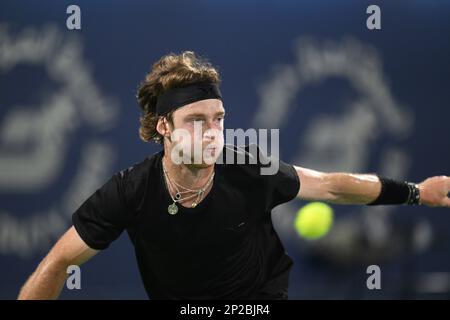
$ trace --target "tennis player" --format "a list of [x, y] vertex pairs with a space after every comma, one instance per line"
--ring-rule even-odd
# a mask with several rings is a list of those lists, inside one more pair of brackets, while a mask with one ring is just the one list
[[[138, 90], [137, 98], [142, 109], [140, 136], [146, 142], [154, 141], [163, 145], [160, 151], [121, 171], [117, 172], [88, 198], [72, 215], [73, 226], [62, 236], [20, 290], [19, 299], [54, 299], [58, 297], [67, 277], [66, 271], [69, 265], [80, 265], [105, 249], [126, 230], [134, 247], [141, 278], [150, 299], [287, 299], [289, 273], [293, 263], [285, 251], [272, 223], [271, 209], [295, 198], [328, 202], [334, 204], [377, 205], [426, 205], [432, 207], [450, 207], [450, 176], [431, 177], [418, 184], [406, 181], [399, 181], [374, 174], [356, 174], [341, 172], [326, 173], [290, 164], [267, 157], [257, 145], [226, 145], [223, 137], [225, 110], [220, 89], [220, 77], [218, 71], [210, 62], [191, 51], [186, 51], [179, 54], [168, 54], [155, 63]], [[276, 174], [262, 174], [276, 162]]]

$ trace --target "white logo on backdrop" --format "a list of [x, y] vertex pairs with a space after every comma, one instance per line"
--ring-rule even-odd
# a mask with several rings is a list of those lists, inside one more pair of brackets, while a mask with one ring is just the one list
[[[60, 32], [57, 28], [50, 26], [40, 29], [29, 28], [17, 34], [11, 34], [6, 26], [0, 24], [0, 73], [5, 77], [14, 72], [15, 67], [21, 65], [42, 67], [46, 72], [49, 80], [58, 84], [58, 89], [42, 98], [31, 105], [19, 105], [1, 106], [6, 112], [0, 121], [0, 192], [23, 194], [25, 200], [28, 192], [38, 193], [50, 187], [63, 173], [64, 165], [67, 161], [71, 138], [80, 132], [81, 126], [88, 127], [94, 134], [82, 144], [81, 152], [75, 171], [66, 190], [56, 192], [53, 202], [45, 210], [37, 212], [30, 211], [25, 216], [0, 208], [0, 254], [15, 254], [24, 257], [48, 248], [67, 227], [71, 214], [104, 180], [112, 166], [115, 153], [113, 147], [98, 134], [111, 129], [117, 122], [119, 109], [117, 103], [101, 93], [82, 55], [82, 43], [76, 35]], [[23, 88], [23, 94], [36, 88]]]

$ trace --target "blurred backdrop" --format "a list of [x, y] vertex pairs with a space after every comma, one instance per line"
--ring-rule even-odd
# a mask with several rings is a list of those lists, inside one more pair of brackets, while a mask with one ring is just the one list
[[[434, 0], [382, 1], [258, 1], [252, 0], [130, 1], [42, 1], [4, 0], [0, 2], [0, 299], [15, 299], [21, 286], [60, 235], [70, 226], [70, 217], [74, 210], [115, 172], [140, 161], [159, 150], [159, 145], [142, 143], [138, 137], [139, 111], [135, 97], [137, 86], [153, 63], [165, 53], [192, 50], [208, 58], [222, 73], [222, 91], [227, 112], [226, 128], [280, 128], [281, 159], [290, 163], [323, 171], [375, 172], [396, 178], [419, 182], [429, 176], [450, 174], [450, 62], [450, 2]], [[394, 206], [332, 206], [336, 218], [330, 232], [318, 241], [305, 241], [294, 231], [293, 224], [296, 213], [307, 202], [296, 200], [275, 209], [272, 216], [287, 251], [295, 263], [291, 276], [290, 299], [309, 299], [450, 298], [450, 210], [441, 208]], [[147, 299], [140, 280], [132, 246], [125, 232], [114, 244], [82, 267], [82, 290], [63, 290], [62, 299]], [[368, 30], [366, 8], [374, 3], [381, 8], [381, 30]], [[66, 9], [73, 3], [81, 8], [81, 30], [68, 30]], [[369, 290], [366, 285], [369, 265], [379, 265], [381, 272], [381, 290]]]

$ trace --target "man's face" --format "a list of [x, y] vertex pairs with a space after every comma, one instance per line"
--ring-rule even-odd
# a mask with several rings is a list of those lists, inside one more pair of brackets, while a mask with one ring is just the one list
[[199, 101], [193, 103], [182, 107], [174, 111], [173, 116], [172, 141], [172, 150], [175, 148], [182, 150], [183, 163], [190, 163], [197, 167], [205, 167], [214, 163], [222, 150], [224, 143], [224, 137], [223, 135], [225, 110], [221, 100], [217, 99], [208, 99]]

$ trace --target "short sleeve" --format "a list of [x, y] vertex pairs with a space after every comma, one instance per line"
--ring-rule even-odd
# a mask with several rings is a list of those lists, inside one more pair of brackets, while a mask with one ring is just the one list
[[129, 204], [127, 203], [126, 188], [128, 171], [121, 171], [116, 173], [102, 186], [98, 189], [73, 213], [72, 218], [73, 225], [84, 242], [90, 247], [97, 250], [102, 250], [107, 248], [111, 242], [117, 239], [130, 222], [132, 215]]
[[[250, 148], [254, 147], [258, 154], [258, 164], [260, 164], [260, 172], [263, 183], [264, 183], [266, 208], [270, 210], [279, 205], [287, 202], [295, 198], [298, 194], [300, 187], [300, 180], [298, 174], [295, 169], [294, 166], [274, 157], [269, 157], [258, 147], [250, 145]], [[271, 170], [267, 170], [265, 175], [263, 169], [265, 168], [271, 168]], [[271, 172], [273, 174], [266, 174]]]
[[290, 201], [295, 198], [298, 194], [300, 187], [300, 183], [298, 175], [295, 169], [292, 165], [286, 163], [279, 159], [279, 170], [275, 175], [267, 176], [267, 180], [268, 188], [271, 192], [270, 191], [271, 196], [268, 200], [269, 208], [271, 209], [283, 203]]

